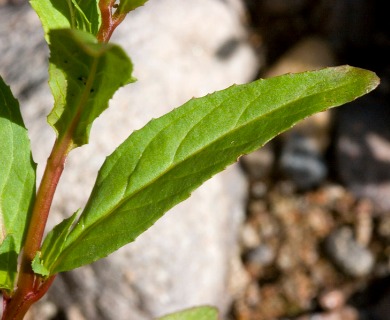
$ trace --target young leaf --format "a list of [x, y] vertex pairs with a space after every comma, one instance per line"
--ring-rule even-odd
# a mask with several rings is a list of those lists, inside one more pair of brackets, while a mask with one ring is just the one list
[[57, 260], [58, 255], [60, 254], [65, 243], [68, 235], [72, 227], [78, 216], [80, 210], [75, 212], [72, 216], [64, 220], [50, 231], [46, 237], [46, 239], [42, 247], [41, 251], [45, 251], [45, 259], [50, 260], [48, 261], [53, 261]]
[[100, 43], [90, 34], [76, 30], [66, 29], [50, 30], [50, 79], [49, 83], [55, 100], [55, 105], [48, 117], [48, 123], [56, 130], [58, 137], [70, 136], [74, 147], [80, 146], [88, 142], [89, 132], [93, 122], [108, 106], [108, 102], [117, 89], [134, 80], [131, 76], [132, 68], [132, 63], [123, 50], [118, 45]]
[[13, 96], [9, 88], [0, 77], [0, 185], [0, 237], [1, 253], [0, 258], [4, 258], [8, 261], [2, 261], [0, 269], [0, 279], [5, 280], [0, 282], [0, 287], [8, 287], [13, 279], [13, 268], [16, 264], [17, 255], [20, 251], [22, 244], [25, 231], [30, 215], [30, 209], [35, 196], [35, 170], [36, 166], [33, 162], [30, 147], [30, 142], [21, 115], [18, 102]]
[[71, 27], [74, 29], [85, 31], [94, 35], [97, 35], [101, 22], [100, 11], [98, 7], [98, 0], [72, 0], [73, 7], [70, 5], [72, 9], [72, 14], [74, 17], [76, 27]]
[[38, 15], [41, 21], [45, 34], [46, 41], [49, 43], [50, 41], [48, 37], [49, 31], [55, 29], [63, 29], [68, 28], [80, 30], [88, 32], [94, 35], [98, 32], [101, 21], [100, 12], [98, 8], [98, 2], [95, 0], [31, 0], [30, 3]]
[[258, 148], [281, 132], [287, 129], [305, 117], [348, 102], [374, 89], [378, 84], [378, 78], [372, 72], [347, 66], [297, 74], [290, 74], [266, 80], [259, 80], [249, 84], [232, 87], [189, 102], [158, 119], [153, 120], [140, 130], [135, 132], [116, 150], [106, 160], [99, 173], [90, 198], [77, 223], [68, 236], [61, 252], [55, 260], [46, 259], [46, 253], [42, 252], [45, 265], [52, 274], [73, 269], [106, 256], [120, 247], [132, 241], [140, 234], [148, 228], [170, 208], [189, 197], [191, 192], [215, 174], [236, 161], [241, 155], [246, 154]]
[[135, 9], [140, 6], [142, 6], [149, 0], [121, 0], [119, 4], [118, 11], [118, 13], [122, 14], [126, 14], [131, 11]]
[[49, 275], [49, 271], [44, 267], [40, 258], [41, 254], [42, 253], [38, 251], [35, 256], [31, 264], [32, 270], [33, 268], [34, 273], [44, 276], [48, 276]]
[[178, 312], [161, 317], [156, 320], [217, 320], [218, 318], [218, 311], [216, 308], [207, 306], [203, 306], [201, 307], [197, 307], [188, 309]]

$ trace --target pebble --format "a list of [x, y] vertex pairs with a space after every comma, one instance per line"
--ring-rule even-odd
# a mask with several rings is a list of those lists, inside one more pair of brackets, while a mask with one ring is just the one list
[[345, 305], [346, 300], [346, 296], [343, 291], [338, 289], [334, 289], [323, 293], [319, 296], [318, 300], [321, 307], [326, 310], [330, 310], [339, 309], [343, 306]]
[[323, 181], [327, 175], [327, 168], [323, 158], [316, 146], [310, 138], [306, 136], [295, 134], [297, 135], [290, 135], [283, 148], [283, 149], [280, 161], [280, 167], [282, 171], [296, 186], [300, 190], [307, 190], [317, 186]]
[[317, 313], [309, 315], [302, 316], [297, 318], [296, 320], [360, 320], [358, 311], [355, 308], [348, 306], [345, 307], [339, 310], [329, 312], [321, 313]]
[[260, 238], [258, 233], [252, 225], [248, 223], [245, 223], [241, 229], [240, 237], [242, 247], [245, 249], [252, 249], [257, 247], [260, 243]]
[[348, 275], [354, 277], [361, 277], [369, 274], [372, 270], [374, 266], [374, 256], [368, 249], [362, 246], [354, 239], [352, 230], [346, 226], [331, 233], [325, 240], [325, 248], [331, 260], [344, 272]]
[[263, 244], [249, 251], [246, 255], [246, 257], [247, 263], [253, 265], [257, 267], [264, 267], [269, 265], [274, 261], [275, 257], [276, 254], [274, 249], [268, 245], [267, 244]]
[[266, 196], [268, 189], [267, 184], [260, 180], [256, 180], [258, 181], [254, 181], [251, 185], [250, 191], [252, 197], [257, 199], [262, 198], [263, 198]]

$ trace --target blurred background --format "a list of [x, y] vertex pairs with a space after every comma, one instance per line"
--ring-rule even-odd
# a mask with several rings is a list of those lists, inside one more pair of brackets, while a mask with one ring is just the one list
[[[118, 29], [113, 39], [124, 47], [133, 59], [137, 83], [115, 95], [110, 109], [94, 125], [91, 145], [76, 151], [67, 164], [67, 176], [62, 180], [53, 210], [52, 226], [84, 204], [103, 159], [133, 130], [194, 96], [199, 96], [231, 85], [292, 72], [298, 72], [343, 64], [374, 70], [381, 79], [381, 85], [375, 92], [346, 106], [311, 117], [257, 151], [240, 159], [239, 163], [208, 182], [187, 201], [168, 214], [134, 243], [98, 263], [61, 275], [48, 295], [29, 315], [29, 319], [148, 319], [182, 308], [200, 304], [218, 305], [222, 319], [259, 320], [285, 319], [314, 320], [382, 320], [390, 318], [390, 99], [390, 25], [384, 0], [150, 0], [146, 5], [132, 13]], [[30, 132], [35, 160], [41, 173], [54, 136], [43, 120], [53, 104], [46, 84], [48, 52], [35, 14], [25, 0], [0, 0], [0, 72], [21, 102], [23, 114]]]
[[245, 4], [248, 11], [253, 43], [263, 60], [259, 73], [261, 78], [289, 72], [295, 72], [333, 65], [348, 64], [373, 70], [381, 77], [381, 85], [375, 92], [344, 107], [308, 119], [254, 154], [242, 158], [241, 163], [250, 181], [247, 219], [241, 231], [242, 259], [251, 279], [243, 296], [234, 302], [233, 319], [386, 319], [390, 317], [389, 245], [390, 139], [389, 122], [390, 118], [389, 77], [390, 24], [385, 12], [385, 1], [347, 0], [315, 1], [294, 0], [245, 0]]

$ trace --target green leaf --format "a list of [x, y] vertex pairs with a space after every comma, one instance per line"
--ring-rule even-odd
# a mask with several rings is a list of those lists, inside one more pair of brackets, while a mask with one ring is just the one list
[[0, 289], [4, 289], [10, 292], [13, 290], [16, 276], [17, 272], [17, 261], [18, 255], [16, 251], [15, 242], [14, 237], [10, 233], [0, 245]]
[[330, 68], [319, 71], [296, 74], [291, 74], [238, 86], [234, 86], [199, 99], [193, 99], [159, 119], [153, 120], [140, 130], [135, 132], [116, 150], [108, 157], [100, 170], [90, 198], [77, 223], [68, 236], [60, 254], [56, 260], [45, 260], [46, 266], [52, 274], [73, 269], [104, 257], [133, 240], [148, 228], [168, 210], [178, 203], [189, 197], [191, 192], [214, 175], [236, 161], [242, 155], [255, 150], [280, 133], [306, 117], [313, 114], [348, 102], [374, 89], [378, 84], [378, 79], [374, 73], [364, 70], [347, 66]]
[[72, 27], [75, 29], [85, 31], [95, 35], [98, 33], [101, 21], [100, 11], [98, 7], [98, 0], [72, 0], [73, 8], [71, 5], [76, 27]]
[[85, 31], [94, 35], [96, 35], [99, 29], [101, 21], [100, 12], [98, 5], [98, 1], [94, 0], [31, 0], [30, 3], [38, 15], [41, 21], [45, 34], [46, 41], [50, 43], [48, 36], [50, 30], [70, 28]]
[[70, 135], [74, 147], [88, 143], [89, 133], [93, 122], [108, 106], [108, 102], [118, 88], [132, 81], [132, 63], [123, 50], [118, 45], [100, 43], [91, 35], [84, 32], [68, 29], [50, 30], [50, 48], [51, 52], [50, 63], [50, 79], [49, 83], [55, 100], [55, 105], [48, 117], [49, 124], [55, 129], [59, 138]]
[[[5, 286], [10, 286], [9, 281], [13, 280], [13, 268], [16, 263], [17, 255], [20, 251], [22, 244], [26, 227], [30, 217], [30, 210], [34, 200], [35, 194], [35, 170], [36, 166], [32, 159], [30, 148], [30, 141], [20, 113], [18, 101], [14, 98], [9, 88], [0, 77], [0, 185], [0, 235], [1, 255], [7, 257], [7, 261], [2, 262], [0, 272], [0, 278], [6, 282], [0, 281], [0, 287]], [[9, 265], [9, 269], [3, 267]]]
[[35, 273], [43, 276], [47, 276], [49, 275], [49, 271], [44, 267], [42, 262], [40, 258], [41, 254], [42, 253], [38, 251], [35, 256], [31, 264], [32, 269], [34, 272]]
[[71, 28], [73, 19], [71, 13], [72, 12], [70, 4], [70, 0], [30, 0], [30, 4], [36, 12], [40, 19], [45, 33], [45, 39], [49, 44], [48, 34], [50, 30], [54, 29]]
[[45, 259], [51, 261], [57, 260], [58, 256], [62, 251], [63, 247], [65, 243], [72, 226], [77, 218], [80, 210], [75, 212], [72, 216], [64, 220], [50, 231], [47, 235], [43, 244], [41, 251], [45, 252]]
[[137, 8], [138, 7], [142, 6], [149, 0], [121, 0], [119, 4], [118, 11], [121, 14], [126, 14], [131, 11]]
[[218, 311], [216, 308], [207, 306], [203, 306], [201, 307], [197, 307], [188, 309], [168, 315], [159, 318], [156, 320], [218, 320]]

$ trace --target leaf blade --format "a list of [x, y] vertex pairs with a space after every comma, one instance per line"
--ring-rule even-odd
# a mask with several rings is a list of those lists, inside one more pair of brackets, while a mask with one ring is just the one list
[[[14, 273], [13, 266], [16, 265], [16, 261], [10, 261], [11, 257], [16, 258], [22, 246], [27, 224], [31, 213], [31, 209], [35, 196], [35, 170], [36, 166], [32, 159], [29, 137], [20, 112], [18, 102], [13, 96], [10, 89], [0, 77], [0, 142], [1, 142], [0, 155], [0, 245], [6, 242], [2, 247], [2, 254], [6, 256], [8, 249], [7, 265], [10, 266], [8, 277], [14, 279], [10, 273]], [[0, 282], [0, 286], [6, 284]], [[7, 271], [3, 268], [2, 272]]]
[[337, 68], [330, 68], [319, 71], [285, 76], [259, 81], [246, 85], [234, 86], [199, 99], [194, 99], [164, 116], [150, 122], [142, 129], [133, 133], [112, 155], [107, 158], [99, 174], [90, 198], [78, 222], [69, 235], [61, 253], [56, 261], [47, 261], [47, 268], [53, 273], [69, 270], [91, 262], [103, 257], [135, 239], [140, 234], [148, 228], [171, 207], [189, 197], [190, 193], [213, 175], [235, 161], [241, 155], [257, 149], [273, 137], [307, 116], [350, 101], [372, 90], [378, 83], [378, 78], [371, 72], [345, 66]]
[[108, 107], [108, 102], [117, 89], [127, 83], [131, 82], [132, 63], [123, 50], [118, 45], [97, 43], [96, 39], [88, 33], [69, 29], [50, 30], [50, 47], [51, 51], [50, 66], [50, 78], [49, 82], [55, 101], [55, 105], [48, 117], [48, 122], [55, 130], [60, 139], [64, 135], [69, 135], [75, 147], [88, 143], [90, 129], [94, 120]]

